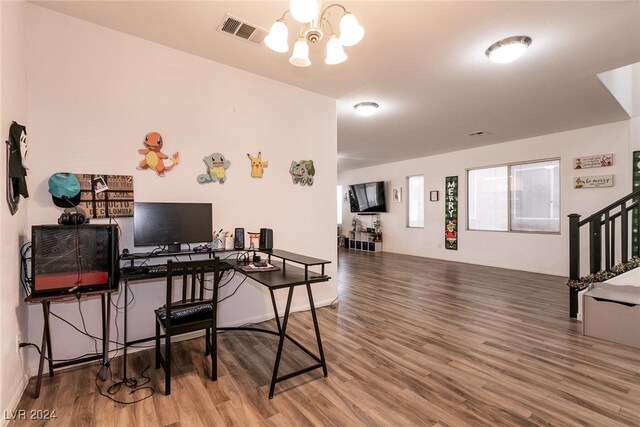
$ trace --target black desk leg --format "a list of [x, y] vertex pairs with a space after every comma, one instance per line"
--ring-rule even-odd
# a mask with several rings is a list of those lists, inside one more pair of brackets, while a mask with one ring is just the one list
[[281, 331], [281, 326], [275, 298], [273, 289], [269, 289], [273, 306], [275, 317], [277, 328], [278, 333], [282, 332]]
[[128, 343], [127, 339], [128, 319], [128, 281], [126, 278], [124, 281], [124, 311], [123, 315], [124, 319], [124, 329], [123, 336], [124, 334], [123, 357], [123, 380], [126, 381], [127, 377], [127, 351]]
[[103, 358], [102, 365], [103, 363], [101, 379], [106, 382], [109, 359], [110, 328], [110, 306], [111, 298], [110, 293], [101, 294], [102, 309], [103, 343]]
[[280, 337], [272, 377], [269, 394], [269, 399], [272, 399], [274, 394], [278, 371], [283, 348], [286, 335], [286, 332], [292, 299], [294, 288], [293, 286], [290, 286], [284, 315], [282, 323], [282, 327], [280, 331]]
[[[45, 355], [48, 349], [49, 363], [49, 375], [52, 376], [53, 372], [51, 357], [49, 321], [49, 311], [50, 305], [49, 301], [41, 301], [43, 312], [44, 323], [43, 326], [43, 332], [40, 355], [38, 373], [37, 375], [34, 399], [39, 398], [41, 387], [42, 377], [44, 366]], [[49, 348], [46, 347], [49, 342]]]
[[47, 310], [45, 320], [45, 325], [47, 333], [47, 354], [48, 358], [49, 376], [53, 377], [54, 373], [53, 368], [53, 361], [52, 352], [51, 337], [49, 320], [50, 306], [50, 301], [46, 301], [46, 308]]
[[328, 375], [328, 373], [324, 354], [321, 339], [317, 318], [315, 307], [312, 294], [311, 287], [308, 282], [306, 285], [310, 307], [316, 336], [317, 340], [318, 349], [323, 369], [323, 372], [325, 379]]

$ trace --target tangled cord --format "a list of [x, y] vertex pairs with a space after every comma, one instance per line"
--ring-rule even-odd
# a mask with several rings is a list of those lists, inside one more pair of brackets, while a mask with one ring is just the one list
[[[107, 366], [110, 376], [111, 385], [107, 388], [105, 393], [100, 386], [99, 382], [100, 370], [96, 375], [95, 384], [99, 394], [117, 403], [128, 405], [129, 404], [134, 404], [147, 399], [154, 395], [155, 391], [153, 387], [147, 385], [152, 379], [144, 373], [150, 368], [150, 364], [141, 372], [140, 377], [144, 381], [140, 382], [135, 378], [124, 378], [120, 381], [114, 381], [110, 363]], [[145, 390], [150, 391], [148, 395], [128, 402], [117, 399], [114, 396], [123, 389], [123, 386], [130, 389], [129, 395]]]

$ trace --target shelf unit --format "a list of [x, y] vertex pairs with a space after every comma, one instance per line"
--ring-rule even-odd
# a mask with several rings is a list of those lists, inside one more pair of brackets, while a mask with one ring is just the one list
[[382, 251], [382, 241], [375, 241], [376, 236], [376, 232], [360, 231], [349, 231], [349, 249], [361, 250], [366, 251], [373, 252], [377, 252]]

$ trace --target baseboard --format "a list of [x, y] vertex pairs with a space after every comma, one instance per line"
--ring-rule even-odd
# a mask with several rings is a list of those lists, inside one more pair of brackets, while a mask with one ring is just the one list
[[3, 427], [7, 425], [11, 421], [10, 416], [9, 411], [14, 410], [21, 409], [16, 407], [17, 406], [27, 387], [29, 378], [25, 371], [21, 377], [20, 381], [15, 389], [14, 395], [12, 397], [9, 403], [8, 408], [4, 410], [0, 425]]

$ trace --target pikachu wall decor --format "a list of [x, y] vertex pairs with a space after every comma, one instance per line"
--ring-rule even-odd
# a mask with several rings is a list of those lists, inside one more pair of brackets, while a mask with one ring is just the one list
[[262, 159], [261, 152], [258, 152], [258, 155], [254, 157], [251, 154], [247, 153], [247, 155], [251, 162], [251, 178], [263, 178], [264, 168], [268, 167], [269, 163], [268, 161], [263, 161]]

